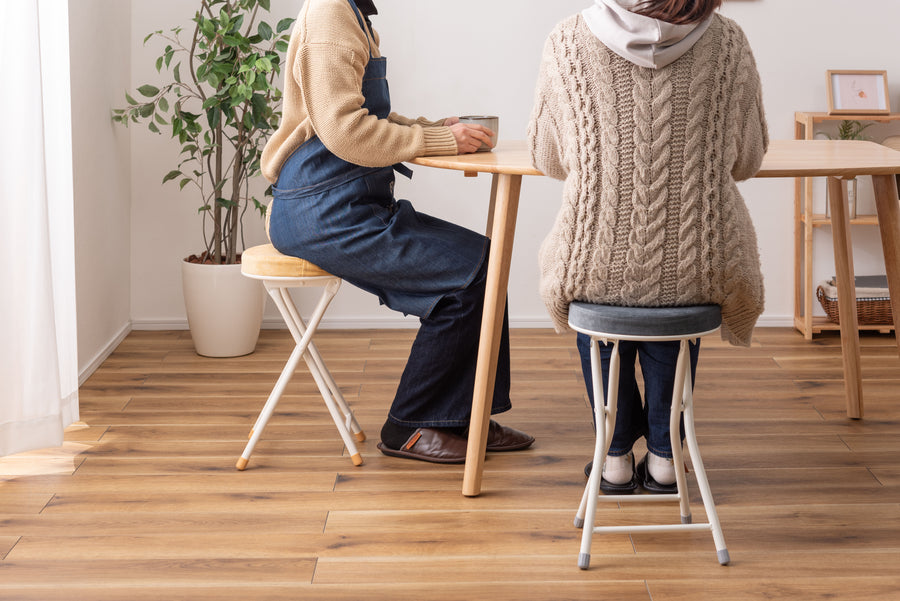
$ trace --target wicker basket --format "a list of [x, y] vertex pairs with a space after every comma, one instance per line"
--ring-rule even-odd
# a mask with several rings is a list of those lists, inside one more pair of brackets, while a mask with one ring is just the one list
[[[856, 278], [857, 294], [857, 308], [858, 324], [863, 325], [893, 325], [893, 321], [889, 293], [885, 276], [861, 276]], [[827, 315], [829, 320], [835, 323], [840, 323], [839, 314], [837, 289], [833, 280], [820, 282], [815, 294]]]

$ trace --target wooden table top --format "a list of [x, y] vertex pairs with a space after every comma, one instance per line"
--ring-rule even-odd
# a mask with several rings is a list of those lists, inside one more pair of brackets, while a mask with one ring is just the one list
[[462, 171], [472, 173], [490, 173], [516, 175], [544, 175], [532, 166], [530, 154], [525, 141], [508, 141], [498, 143], [497, 147], [489, 152], [479, 152], [462, 155], [438, 156], [419, 157], [409, 162], [419, 165]]
[[835, 176], [842, 177], [853, 177], [861, 175], [884, 175], [900, 173], [900, 152], [873, 142], [865, 141], [833, 140], [772, 140], [762, 165], [755, 177]]
[[[900, 152], [873, 142], [837, 140], [772, 140], [760, 170], [755, 177], [778, 177], [823, 176], [853, 177], [860, 175], [882, 175], [900, 173]], [[414, 159], [413, 164], [474, 173], [497, 173], [515, 175], [543, 175], [532, 166], [530, 154], [525, 141], [502, 141], [493, 151], [462, 155], [421, 157]]]

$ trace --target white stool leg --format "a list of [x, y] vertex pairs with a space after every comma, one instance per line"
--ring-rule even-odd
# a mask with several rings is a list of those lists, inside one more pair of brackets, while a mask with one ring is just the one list
[[[575, 526], [583, 528], [581, 547], [577, 565], [582, 569], [589, 568], [592, 534], [599, 533], [669, 532], [683, 530], [712, 531], [719, 562], [725, 566], [730, 560], [708, 482], [699, 451], [693, 419], [692, 379], [690, 372], [689, 340], [681, 339], [674, 384], [670, 422], [670, 432], [678, 493], [666, 495], [619, 495], [599, 497], [599, 487], [603, 462], [608, 452], [615, 426], [619, 369], [618, 340], [614, 345], [611, 355], [606, 405], [600, 404], [600, 387], [597, 382], [602, 380], [599, 359], [598, 338], [592, 337], [591, 360], [594, 383], [595, 413], [597, 433], [592, 470], [575, 519]], [[680, 501], [681, 524], [672, 524], [595, 527], [596, 507], [599, 500], [615, 502], [629, 502]], [[684, 419], [685, 437], [693, 464], [708, 520], [706, 524], [692, 524], [689, 495], [680, 431], [680, 422], [683, 414]]]
[[[306, 348], [306, 352], [309, 357], [305, 357], [312, 372], [313, 370], [310, 360], [314, 361], [315, 366], [322, 377], [330, 394], [326, 394], [320, 385], [320, 389], [327, 405], [331, 402], [336, 402], [343, 415], [343, 427], [352, 431], [357, 441], [361, 442], [366, 439], [365, 435], [321, 357], [314, 342], [311, 339]], [[310, 328], [315, 330], [328, 305], [340, 286], [340, 280], [336, 279], [329, 283], [327, 288], [328, 300], [322, 308], [321, 314], [316, 311], [311, 318], [310, 323], [307, 327], [289, 296], [284, 298], [284, 305], [291, 316], [290, 323], [294, 324], [302, 335]], [[355, 445], [349, 448], [351, 456], [356, 455]], [[341, 418], [334, 418], [336, 425]], [[334, 400], [329, 402], [328, 398]], [[338, 425], [340, 431], [342, 426]]]
[[[253, 450], [261, 437], [263, 431], [294, 372], [301, 357], [305, 359], [320, 391], [355, 465], [360, 465], [363, 461], [339, 413], [332, 397], [332, 389], [320, 373], [320, 366], [324, 368], [324, 363], [316, 350], [316, 360], [307, 351], [311, 343], [312, 337], [328, 306], [340, 286], [340, 280], [335, 278], [329, 280], [311, 317], [309, 327], [304, 323], [291, 298], [288, 288], [276, 282], [265, 280], [265, 285], [290, 331], [296, 343], [291, 355], [250, 434], [250, 439], [236, 465], [237, 469], [242, 470], [246, 468]], [[335, 391], [337, 388], [329, 374], [328, 378]], [[342, 396], [340, 401], [347, 406]]]
[[268, 421], [271, 417], [287, 385], [290, 381], [300, 360], [305, 352], [305, 346], [309, 341], [297, 337], [295, 329], [291, 324], [290, 315], [286, 310], [283, 295], [288, 294], [287, 290], [277, 285], [273, 285], [268, 281], [264, 281], [266, 288], [286, 322], [295, 340], [295, 346], [276, 383], [254, 425], [250, 433], [249, 440], [236, 464], [237, 470], [244, 470], [256, 445], [260, 439], [263, 431]]
[[361, 465], [363, 461], [354, 440], [346, 426], [342, 420], [342, 416], [322, 373], [319, 370], [318, 366], [308, 352], [304, 354], [304, 358], [311, 373], [319, 389], [328, 410], [347, 448], [354, 465]]
[[244, 470], [254, 449], [260, 438], [264, 428], [273, 413], [303, 354], [301, 348], [295, 346], [287, 362], [254, 425], [250, 433], [249, 440], [236, 464], [237, 470]]
[[320, 372], [323, 376], [333, 398], [338, 405], [344, 417], [344, 421], [345, 427], [351, 431], [358, 442], [362, 442], [366, 440], [366, 436], [345, 399], [327, 367], [321, 357], [314, 342], [311, 342], [307, 351], [314, 361]]
[[688, 341], [683, 339], [680, 343], [679, 353], [677, 357], [675, 376], [671, 405], [669, 430], [675, 471], [681, 519], [681, 524], [688, 524], [692, 522], [692, 517], [689, 500], [689, 496], [680, 431], [681, 418], [683, 409], [683, 401], [685, 386], [690, 386], [690, 378], [689, 374], [690, 360]]
[[699, 449], [694, 426], [691, 378], [689, 370], [685, 378], [684, 389], [685, 437], [687, 442], [694, 470], [704, 507], [713, 537], [717, 552], [717, 559], [721, 565], [727, 565], [731, 560], [725, 543], [724, 536], [718, 517], [715, 505]]
[[[312, 314], [307, 326], [292, 300], [287, 289], [282, 288], [280, 298], [275, 301], [283, 315], [299, 347], [303, 348], [303, 357], [311, 373], [329, 412], [349, 453], [354, 465], [361, 465], [363, 460], [337, 406], [333, 393], [335, 391], [340, 394], [312, 341], [312, 337], [318, 326], [328, 306], [340, 287], [341, 280], [335, 278], [328, 282], [318, 303]], [[320, 368], [324, 368], [332, 385], [330, 387]], [[318, 362], [311, 353], [310, 348], [314, 349]], [[346, 408], [346, 403], [341, 394], [340, 398]]]
[[[606, 397], [601, 396], [603, 392], [602, 387], [602, 375], [599, 356], [595, 349], [599, 350], [598, 342], [592, 338], [591, 345], [592, 390], [594, 401], [594, 418], [595, 428], [604, 427], [603, 432], [598, 432], [595, 436], [603, 435], [606, 439], [599, 443], [595, 437], [595, 452], [598, 445], [603, 449], [602, 459], [605, 457], [614, 432], [615, 418], [617, 409], [617, 395], [612, 397], [616, 400], [611, 406], [607, 403], [598, 407], [598, 399], [609, 398], [611, 396], [608, 390]], [[583, 527], [590, 487], [586, 485], [574, 522], [576, 528]], [[615, 371], [610, 367], [610, 377], [616, 380], [610, 382], [609, 390], [617, 390], [618, 384], [618, 367], [619, 361], [617, 341], [614, 347], [614, 361]], [[592, 461], [592, 465], [601, 465], [602, 471], [602, 464]]]
[[610, 445], [614, 431], [617, 409], [617, 397], [619, 370], [618, 340], [614, 341], [610, 359], [607, 393], [602, 397], [602, 374], [598, 339], [591, 338], [591, 359], [595, 420], [596, 438], [592, 469], [575, 521], [575, 526], [583, 528], [581, 548], [578, 559], [578, 567], [584, 570], [588, 569], [590, 562], [590, 552], [595, 521], [603, 464]]

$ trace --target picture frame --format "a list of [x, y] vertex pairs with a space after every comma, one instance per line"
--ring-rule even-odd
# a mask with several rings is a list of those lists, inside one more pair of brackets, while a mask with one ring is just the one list
[[827, 70], [828, 114], [890, 114], [890, 104], [886, 70]]

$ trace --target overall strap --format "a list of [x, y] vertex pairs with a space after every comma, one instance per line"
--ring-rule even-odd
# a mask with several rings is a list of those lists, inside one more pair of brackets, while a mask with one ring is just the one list
[[369, 47], [369, 57], [372, 58], [371, 42], [368, 30], [361, 12], [360, 11], [353, 0], [348, 0], [356, 15], [361, 28], [366, 36]]

